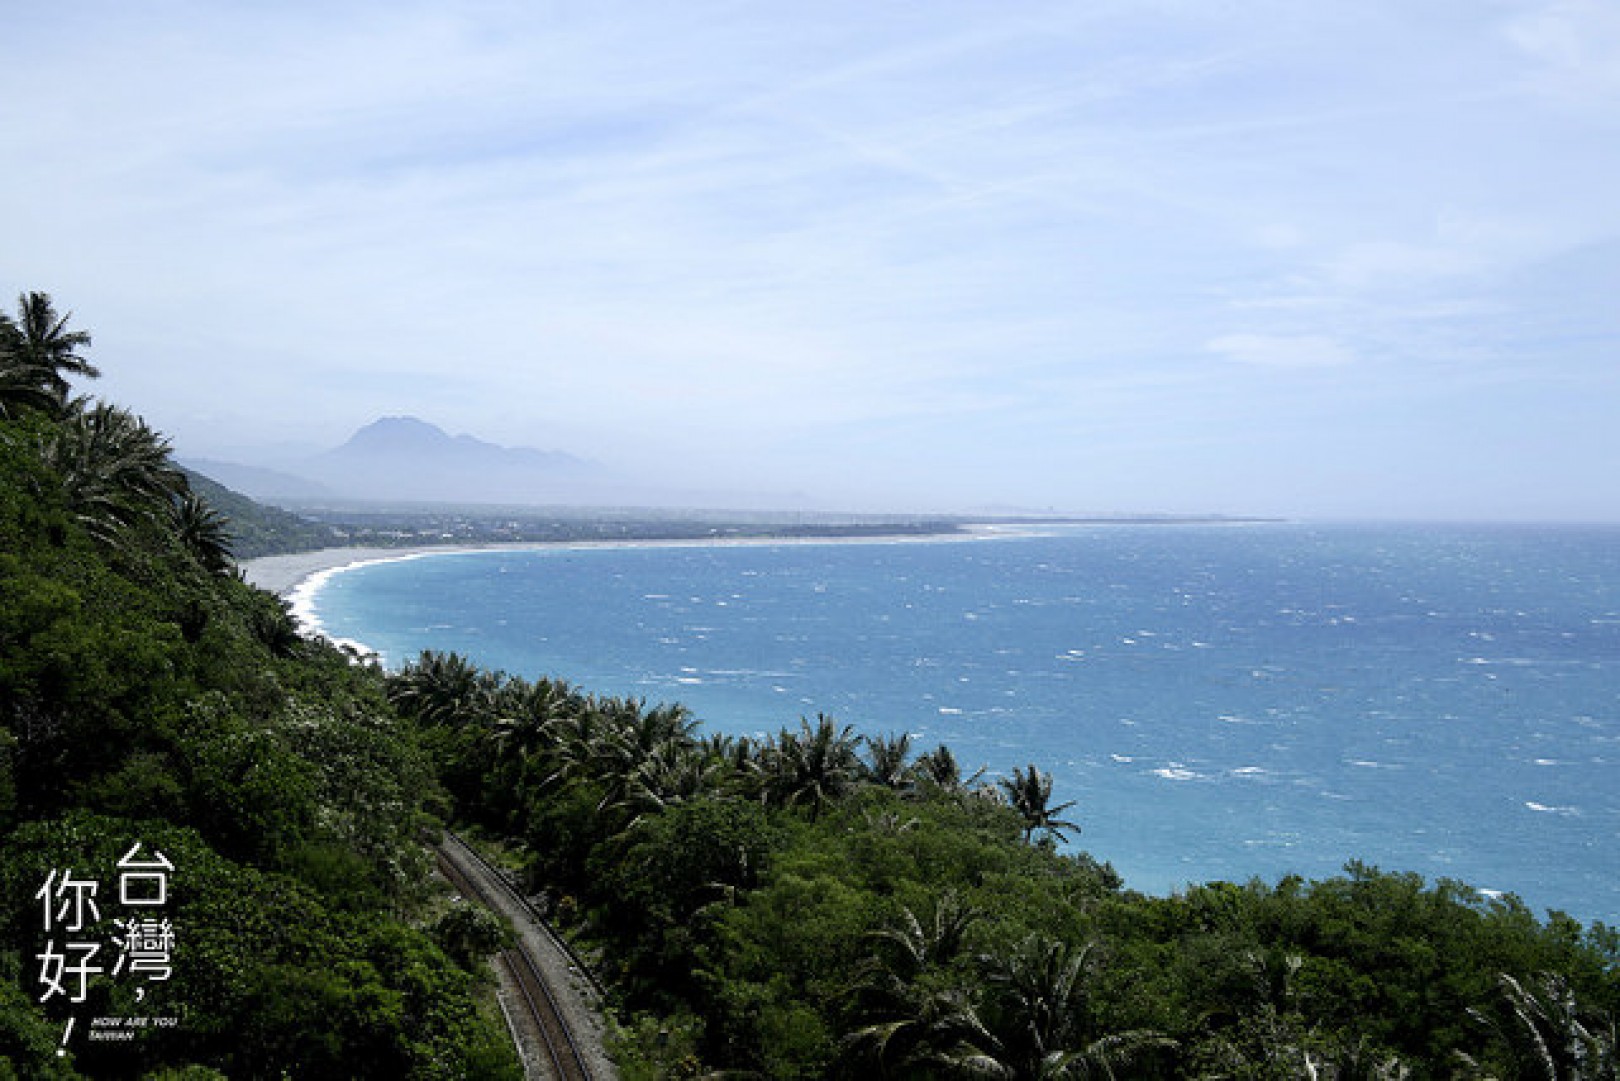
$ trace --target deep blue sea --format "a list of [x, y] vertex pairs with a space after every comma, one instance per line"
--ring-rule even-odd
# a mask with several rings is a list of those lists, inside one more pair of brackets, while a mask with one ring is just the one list
[[1534, 908], [1620, 924], [1620, 527], [1105, 526], [973, 541], [555, 549], [446, 555], [364, 566], [332, 576], [313, 598], [326, 633], [363, 641], [394, 666], [425, 648], [459, 651], [512, 674], [559, 676], [591, 692], [685, 702], [711, 729], [761, 734], [823, 711], [866, 732], [914, 732], [920, 750], [948, 742], [964, 765], [1001, 773], [1032, 762], [1056, 776], [1056, 798], [1077, 800], [1078, 844], [1114, 864], [1132, 887], [1162, 894], [1192, 881], [1336, 875], [1348, 859], [1518, 894]]

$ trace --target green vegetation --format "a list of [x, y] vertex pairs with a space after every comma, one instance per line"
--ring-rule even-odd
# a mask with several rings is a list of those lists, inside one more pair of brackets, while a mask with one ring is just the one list
[[[96, 374], [80, 354], [90, 341], [38, 293], [22, 297], [17, 318], [0, 317], [0, 1078], [185, 1076], [442, 1078], [519, 1076], [508, 1039], [479, 1006], [481, 928], [442, 918], [423, 842], [432, 824], [433, 771], [413, 735], [384, 702], [381, 677], [332, 647], [301, 638], [282, 603], [235, 578], [229, 525], [169, 459], [167, 441], [125, 409], [70, 396], [67, 377]], [[119, 862], [135, 845], [172, 863], [161, 908], [123, 907]], [[172, 944], [145, 956], [124, 945], [136, 915], [169, 921]], [[75, 900], [82, 890], [51, 892], [71, 879], [100, 887], [82, 918], [65, 923], [53, 902]], [[133, 1040], [95, 1039], [90, 1033], [101, 1018], [146, 1020]]]
[[[1058, 846], [1084, 816], [1035, 764], [1000, 779], [966, 774], [946, 746], [917, 753], [906, 735], [861, 735], [827, 717], [801, 720], [763, 741], [704, 734], [684, 708], [591, 695], [553, 678], [533, 681], [482, 671], [460, 656], [429, 653], [391, 678], [301, 634], [282, 603], [232, 573], [233, 520], [171, 462], [165, 440], [126, 410], [70, 396], [68, 378], [95, 375], [81, 353], [90, 341], [37, 293], [0, 321], [0, 1076], [516, 1078], [509, 1041], [479, 999], [483, 954], [507, 941], [500, 923], [445, 901], [433, 886], [423, 838], [450, 816], [504, 845], [610, 986], [624, 1076], [1128, 1078], [1616, 1078], [1620, 934], [1554, 914], [1540, 921], [1516, 900], [1357, 865], [1327, 882], [1211, 883], [1165, 899], [1131, 893], [1107, 864]], [[115, 975], [121, 869], [136, 844], [171, 861], [172, 979]], [[102, 945], [83, 997], [50, 991], [48, 957], [74, 937]], [[68, 880], [100, 882], [101, 910], [64, 936]], [[121, 1043], [87, 1037], [95, 1018], [175, 1019]]]
[[327, 531], [346, 544], [387, 547], [444, 544], [558, 543], [563, 542], [635, 542], [659, 540], [815, 539], [945, 535], [960, 532], [967, 522], [947, 519], [845, 515], [797, 515], [689, 510], [660, 511], [638, 508], [501, 507], [436, 504], [374, 506], [340, 502], [331, 505], [296, 501], [306, 523]]
[[208, 506], [227, 521], [231, 552], [235, 558], [245, 560], [267, 555], [304, 551], [342, 544], [345, 539], [331, 526], [312, 521], [289, 511], [255, 502], [192, 470], [184, 470], [190, 489]]
[[431, 748], [458, 817], [523, 854], [530, 883], [598, 962], [616, 997], [626, 1077], [693, 1077], [717, 1070], [764, 1077], [1217, 1078], [1615, 1078], [1620, 936], [1555, 914], [1542, 923], [1514, 898], [1487, 899], [1465, 886], [1353, 865], [1328, 882], [1212, 883], [1163, 899], [1129, 892], [1107, 864], [1057, 848], [1057, 835], [1077, 829], [1071, 803], [1053, 803], [1051, 778], [1034, 765], [992, 782], [964, 776], [946, 746], [913, 757], [907, 736], [861, 736], [823, 716], [759, 740], [703, 735], [682, 708], [588, 695], [557, 680], [530, 681], [481, 671], [462, 657], [429, 652], [388, 681], [388, 697]]

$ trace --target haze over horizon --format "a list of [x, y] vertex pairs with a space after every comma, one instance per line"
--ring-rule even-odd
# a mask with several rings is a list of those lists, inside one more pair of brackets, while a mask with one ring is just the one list
[[262, 463], [333, 448], [377, 417], [409, 415], [501, 445], [564, 452], [656, 489], [843, 510], [1037, 509], [1346, 518], [1620, 521], [1620, 199], [1620, 6], [1587, 0], [1413, 6], [1390, 2], [1208, 7], [1178, 3], [929, 7], [379, 3], [250, 8], [179, 0], [151, 8], [91, 1], [10, 11], [0, 46], [4, 163], [0, 171], [0, 290], [46, 290], [96, 337], [89, 355], [106, 377], [78, 388], [131, 406], [173, 437], [180, 456]]

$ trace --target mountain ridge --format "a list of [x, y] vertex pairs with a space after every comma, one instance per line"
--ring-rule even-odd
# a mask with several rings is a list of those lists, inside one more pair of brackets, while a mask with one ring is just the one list
[[469, 457], [494, 458], [550, 466], [579, 466], [585, 464], [581, 459], [561, 451], [544, 450], [528, 447], [510, 447], [488, 441], [467, 433], [452, 435], [439, 426], [412, 415], [395, 415], [381, 417], [357, 429], [344, 444], [319, 456], [325, 458], [340, 455], [391, 453], [450, 453]]
[[196, 464], [212, 476], [228, 476], [233, 487], [254, 499], [303, 501], [314, 499], [392, 500], [418, 502], [546, 503], [576, 501], [590, 497], [599, 486], [602, 470], [594, 463], [559, 450], [504, 446], [466, 433], [452, 435], [436, 424], [412, 415], [386, 415], [363, 425], [336, 447], [269, 469], [260, 466], [199, 459]]

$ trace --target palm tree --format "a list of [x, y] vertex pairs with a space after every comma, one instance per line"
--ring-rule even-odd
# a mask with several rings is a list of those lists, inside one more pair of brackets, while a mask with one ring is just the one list
[[868, 935], [883, 947], [863, 966], [856, 992], [864, 1014], [873, 1020], [850, 1034], [845, 1041], [846, 1053], [886, 1074], [933, 1076], [965, 1048], [986, 1044], [992, 1039], [980, 1021], [969, 992], [952, 984], [948, 967], [962, 954], [967, 932], [979, 914], [961, 901], [952, 890], [937, 897], [931, 918], [925, 922], [903, 905], [897, 922]]
[[1092, 943], [1073, 949], [1066, 944], [1037, 934], [1031, 936], [1009, 953], [984, 955], [980, 959], [992, 999], [986, 1017], [990, 1040], [964, 1048], [951, 1060], [958, 1069], [978, 1076], [1023, 1081], [1065, 1078], [1117, 1077], [1116, 1069], [1128, 1066], [1138, 1054], [1150, 1048], [1171, 1046], [1171, 1040], [1143, 1029], [1092, 1038], [1088, 1031], [1089, 981], [1098, 960]]
[[48, 293], [29, 292], [19, 295], [17, 320], [14, 326], [16, 334], [12, 347], [24, 367], [32, 372], [57, 403], [66, 403], [70, 387], [65, 376], [71, 374], [94, 378], [99, 377], [100, 371], [79, 354], [79, 350], [91, 344], [89, 332], [67, 329], [73, 313], [58, 315]]
[[1319, 1078], [1325, 1081], [1403, 1081], [1410, 1077], [1411, 1068], [1398, 1057], [1374, 1043], [1365, 1034], [1323, 1033], [1307, 1023], [1294, 982], [1307, 961], [1302, 954], [1281, 950], [1255, 949], [1243, 950], [1236, 960], [1249, 972], [1253, 994], [1225, 995], [1225, 1002], [1236, 1024], [1201, 1044], [1203, 1066], [1199, 1076], [1240, 1077]]
[[1410, 1067], [1398, 1056], [1378, 1048], [1364, 1035], [1352, 1042], [1343, 1042], [1329, 1049], [1326, 1055], [1308, 1055], [1305, 1065], [1312, 1076], [1349, 1081], [1409, 1081], [1412, 1072]]
[[542, 678], [532, 683], [515, 677], [500, 685], [493, 695], [492, 703], [494, 739], [503, 757], [512, 757], [524, 762], [545, 751], [555, 748], [561, 740], [560, 724], [582, 707], [583, 697], [564, 681]]
[[290, 603], [284, 598], [261, 592], [249, 613], [249, 627], [255, 639], [274, 656], [285, 659], [299, 655], [305, 645], [296, 616], [292, 613]]
[[576, 718], [576, 724], [564, 727], [564, 759], [555, 779], [584, 778], [601, 786], [599, 809], [627, 806], [626, 798], [638, 770], [667, 746], [684, 752], [697, 746], [691, 734], [696, 723], [689, 711], [681, 705], [661, 705], [650, 709], [638, 698], [599, 698]]
[[541, 789], [551, 789], [577, 780], [596, 778], [601, 771], [601, 762], [608, 752], [604, 749], [617, 737], [614, 701], [586, 695], [577, 709], [558, 719], [556, 726], [557, 744], [551, 757], [552, 770], [541, 782]]
[[[1582, 1008], [1566, 978], [1556, 973], [1542, 973], [1531, 985], [1505, 973], [1498, 977], [1505, 1023], [1485, 1011], [1470, 1009], [1469, 1014], [1492, 1029], [1512, 1057], [1515, 1077], [1540, 1079], [1544, 1081], [1613, 1081], [1620, 1076], [1620, 1048], [1615, 1017], [1608, 1014], [1596, 1015]], [[1480, 1064], [1463, 1054], [1462, 1059], [1477, 1070]]]
[[782, 729], [771, 755], [771, 778], [770, 793], [784, 806], [809, 805], [811, 822], [817, 820], [823, 805], [847, 792], [858, 775], [860, 765], [855, 749], [857, 742], [852, 726], [838, 727], [831, 717], [819, 713], [815, 727], [801, 717], [801, 730], [797, 733]]
[[141, 519], [173, 520], [173, 501], [189, 489], [183, 473], [171, 462], [169, 443], [137, 416], [119, 407], [101, 402], [69, 412], [42, 448], [44, 458], [61, 478], [69, 509], [95, 539], [110, 544], [118, 533]]
[[967, 933], [980, 916], [979, 911], [964, 902], [954, 890], [947, 889], [935, 901], [932, 916], [926, 924], [918, 918], [909, 907], [902, 906], [900, 920], [895, 924], [870, 933], [869, 937], [892, 946], [900, 962], [890, 969], [907, 980], [913, 979], [927, 968], [947, 965], [959, 956], [965, 944]]
[[631, 829], [647, 815], [704, 796], [719, 788], [724, 767], [695, 747], [667, 740], [654, 748], [648, 756], [636, 765], [618, 796], [620, 805], [632, 813]]
[[460, 654], [425, 650], [418, 660], [387, 681], [387, 698], [403, 714], [425, 726], [461, 727], [486, 722], [500, 680], [483, 672]]
[[0, 417], [12, 417], [25, 407], [59, 415], [66, 411], [69, 387], [66, 374], [75, 374], [95, 378], [100, 372], [77, 352], [91, 343], [88, 332], [68, 330], [71, 313], [58, 317], [48, 294], [33, 292], [19, 295], [16, 321], [0, 313]]
[[641, 703], [631, 700], [633, 705], [624, 714], [626, 724], [622, 732], [625, 743], [636, 760], [645, 760], [661, 747], [672, 744], [688, 749], [695, 746], [693, 733], [698, 723], [688, 708], [677, 703], [667, 703], [648, 709]]
[[720, 732], [700, 737], [697, 745], [702, 754], [719, 768], [717, 782], [727, 791], [743, 799], [757, 801], [762, 800], [766, 782], [764, 744], [746, 736], [738, 737]]
[[173, 519], [176, 532], [183, 545], [203, 567], [211, 573], [228, 574], [233, 566], [231, 547], [232, 539], [227, 518], [214, 509], [200, 496], [188, 489], [173, 502]]
[[905, 788], [909, 783], [908, 759], [912, 740], [910, 733], [902, 733], [897, 735], [862, 737], [868, 752], [865, 775], [872, 783], [897, 790]]
[[1078, 824], [1058, 818], [1059, 813], [1074, 805], [1074, 800], [1050, 807], [1053, 783], [1051, 775], [1043, 773], [1032, 763], [1027, 772], [1015, 766], [1012, 779], [1002, 778], [998, 782], [1010, 805], [1017, 811], [1024, 821], [1024, 840], [1028, 843], [1036, 830], [1042, 830], [1064, 841], [1064, 831], [1072, 829], [1078, 833], [1081, 828]]
[[50, 412], [57, 408], [58, 402], [42, 369], [25, 355], [23, 334], [9, 316], [0, 312], [0, 419], [10, 419], [29, 409]]
[[955, 1075], [972, 1076], [971, 1069], [963, 1065], [982, 1046], [995, 1041], [978, 1016], [971, 993], [958, 987], [914, 988], [887, 1019], [868, 1024], [850, 1033], [844, 1040], [845, 1052], [859, 1066], [876, 1068], [881, 1077], [913, 1077], [921, 1079]]
[[941, 744], [934, 750], [920, 755], [914, 763], [913, 772], [923, 780], [950, 794], [962, 794], [979, 781], [985, 771], [982, 767], [969, 777], [963, 778], [960, 765], [948, 745]]
[[863, 809], [861, 815], [868, 829], [873, 835], [888, 836], [895, 836], [912, 831], [921, 825], [921, 820], [914, 816], [905, 816], [900, 811], [892, 809], [885, 810]]
[[569, 718], [583, 706], [584, 698], [565, 682], [544, 677], [532, 683], [519, 677], [498, 681], [489, 697], [487, 731], [484, 753], [492, 759], [484, 790], [499, 794], [498, 801], [513, 811], [527, 805], [531, 794], [559, 766], [564, 728]]

